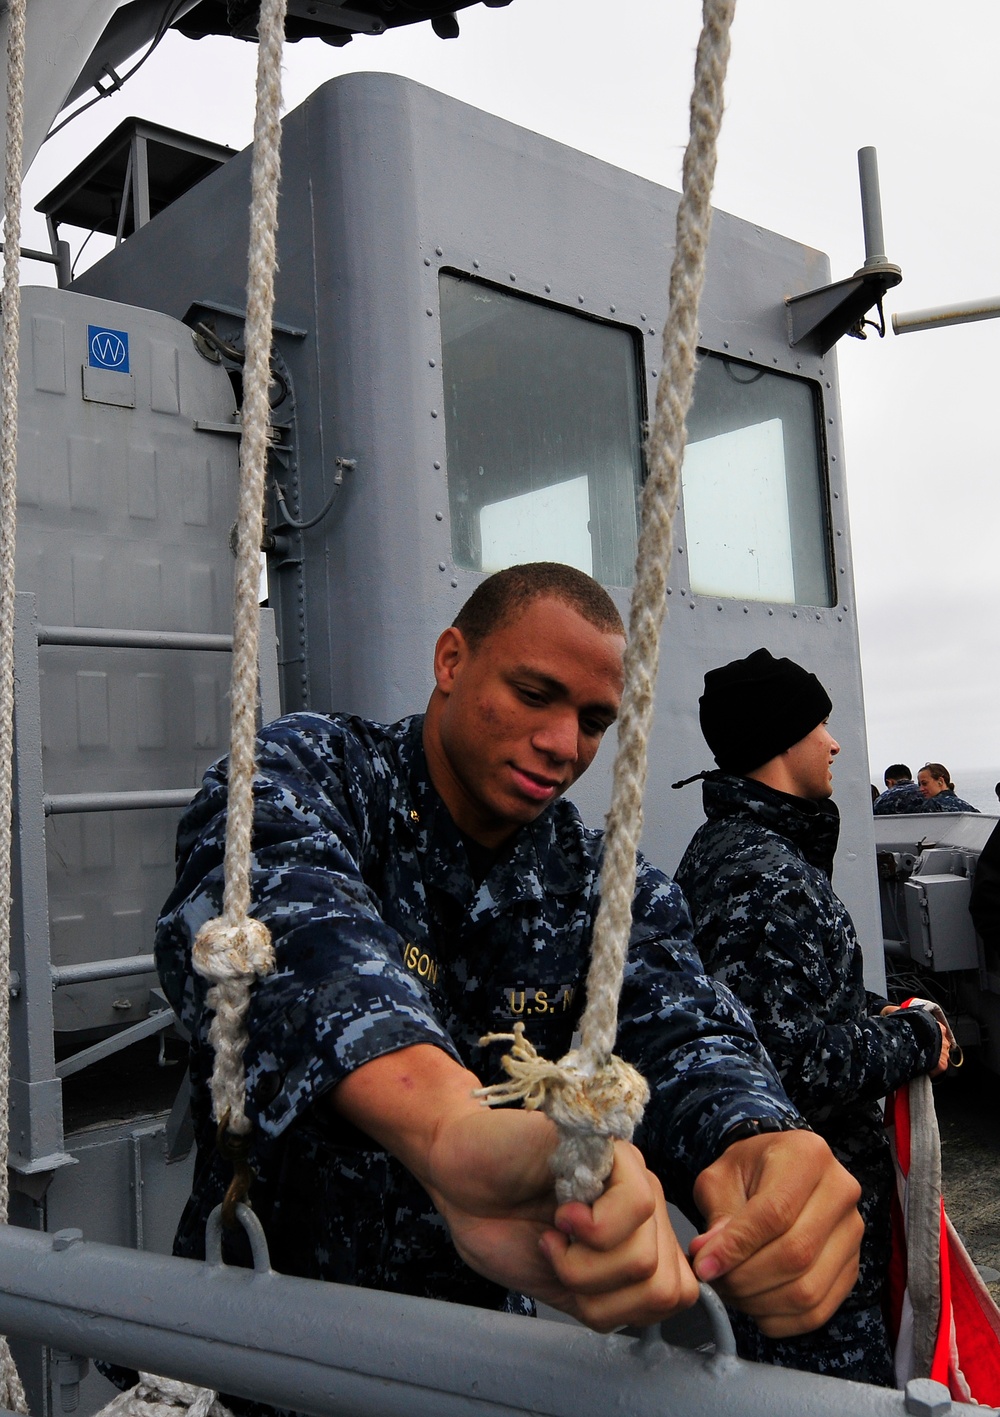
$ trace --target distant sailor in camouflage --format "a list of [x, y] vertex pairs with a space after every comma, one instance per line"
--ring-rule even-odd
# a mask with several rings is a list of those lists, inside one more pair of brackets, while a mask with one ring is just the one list
[[895, 1378], [881, 1305], [889, 1255], [889, 1201], [893, 1179], [879, 1098], [923, 1072], [936, 1076], [948, 1063], [942, 1028], [926, 1012], [896, 1010], [864, 988], [861, 953], [850, 916], [832, 889], [831, 878], [840, 817], [832, 801], [831, 763], [840, 749], [825, 725], [832, 704], [818, 679], [799, 666], [762, 651], [706, 674], [700, 721], [720, 771], [707, 775], [703, 791], [707, 822], [694, 834], [676, 876], [691, 906], [696, 942], [707, 969], [733, 989], [747, 1006], [793, 1101], [860, 1183], [866, 1228], [858, 1283], [843, 1306], [824, 1327], [802, 1339], [768, 1339], [744, 1315], [734, 1315], [740, 1354], [755, 1360], [892, 1386]]
[[917, 785], [913, 780], [910, 768], [906, 764], [898, 763], [889, 766], [884, 773], [885, 790], [873, 802], [873, 813], [878, 816], [920, 813], [928, 810], [925, 799]]
[[[620, 703], [624, 639], [618, 612], [601, 586], [567, 567], [542, 564], [501, 573], [482, 584], [435, 649], [435, 687], [426, 714], [390, 725], [303, 713], [274, 722], [259, 735], [252, 908], [273, 934], [278, 968], [254, 989], [248, 1019], [247, 1112], [255, 1124], [253, 1204], [266, 1230], [273, 1265], [282, 1272], [526, 1312], [534, 1294], [601, 1329], [659, 1318], [695, 1301], [696, 1281], [670, 1230], [657, 1175], [674, 1197], [730, 1224], [705, 1240], [694, 1263], [768, 1323], [799, 1331], [826, 1318], [846, 1292], [860, 1234], [852, 1179], [802, 1126], [738, 1001], [700, 969], [681, 892], [663, 873], [640, 861], [617, 1050], [646, 1074], [652, 1094], [638, 1150], [618, 1141], [610, 1185], [593, 1207], [555, 1205], [548, 1161], [556, 1137], [541, 1113], [481, 1107], [471, 1089], [500, 1078], [500, 1047], [479, 1040], [521, 1022], [538, 1050], [554, 1060], [568, 1050], [580, 1011], [596, 905], [602, 834], [586, 828], [562, 794], [589, 764]], [[166, 993], [189, 1031], [198, 1157], [194, 1188], [175, 1242], [183, 1255], [202, 1255], [205, 1219], [224, 1191], [229, 1171], [216, 1154], [207, 1087], [211, 1064], [204, 982], [190, 969], [190, 942], [221, 906], [227, 765], [213, 767], [179, 831], [177, 884], [158, 925], [156, 955]], [[787, 1291], [738, 1278], [763, 1244], [795, 1252], [788, 1270], [825, 1277], [820, 1304], [808, 1308]], [[754, 1215], [776, 1183], [795, 1192], [799, 1209], [788, 1232], [763, 1234]], [[823, 1195], [824, 1230], [805, 1259], [797, 1238], [810, 1195]], [[233, 1259], [247, 1260], [239, 1235], [227, 1240]]]
[[918, 789], [924, 801], [923, 810], [927, 812], [960, 813], [978, 813], [978, 809], [957, 795], [948, 770], [942, 763], [930, 762], [922, 767], [918, 774]]

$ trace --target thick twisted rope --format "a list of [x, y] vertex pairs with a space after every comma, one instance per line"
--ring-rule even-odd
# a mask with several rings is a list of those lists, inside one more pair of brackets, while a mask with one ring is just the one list
[[217, 1392], [141, 1371], [139, 1383], [116, 1397], [101, 1410], [97, 1417], [232, 1417], [231, 1411], [219, 1401]]
[[[14, 696], [14, 627], [16, 512], [17, 384], [20, 304], [19, 283], [21, 180], [23, 149], [24, 61], [26, 0], [11, 0], [8, 7], [7, 98], [4, 201], [4, 266], [2, 304], [2, 348], [0, 352], [0, 397], [4, 414], [0, 434], [0, 1223], [7, 1223], [9, 1196], [8, 1161], [9, 1149], [9, 1049], [11, 928], [12, 772]], [[6, 1339], [0, 1337], [0, 1407], [27, 1413], [25, 1393]]]
[[613, 1055], [619, 1000], [631, 929], [637, 848], [642, 829], [648, 750], [659, 661], [659, 638], [666, 605], [666, 589], [686, 432], [685, 420], [694, 389], [699, 308], [712, 215], [711, 199], [735, 0], [705, 0], [691, 103], [691, 130], [684, 161], [662, 362], [653, 423], [646, 446], [649, 475], [644, 491], [614, 775], [601, 876], [601, 900], [596, 921], [579, 1046], [554, 1065], [536, 1055], [519, 1024], [512, 1035], [514, 1047], [503, 1063], [512, 1081], [482, 1091], [488, 1103], [520, 1099], [529, 1107], [541, 1107], [556, 1123], [561, 1137], [553, 1161], [558, 1199], [596, 1200], [612, 1167], [614, 1137], [630, 1140], [648, 1098], [646, 1083], [634, 1069]]
[[286, 0], [262, 0], [258, 29], [257, 95], [252, 164], [241, 471], [234, 598], [234, 641], [231, 686], [231, 730], [223, 914], [200, 929], [193, 951], [194, 968], [213, 983], [206, 1000], [215, 1013], [209, 1035], [216, 1052], [211, 1087], [215, 1118], [234, 1136], [247, 1137], [252, 1126], [245, 1114], [245, 1019], [252, 981], [273, 969], [274, 958], [268, 929], [249, 915], [259, 636], [259, 554], [262, 538], [264, 490], [269, 436], [269, 390], [280, 153], [281, 63]]

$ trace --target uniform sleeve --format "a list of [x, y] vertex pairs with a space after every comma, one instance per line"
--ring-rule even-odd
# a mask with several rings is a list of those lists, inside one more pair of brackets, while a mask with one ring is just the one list
[[[392, 790], [389, 768], [375, 746], [335, 720], [299, 715], [270, 724], [259, 741], [252, 862], [252, 914], [269, 926], [276, 951], [277, 969], [253, 988], [248, 1016], [247, 1072], [248, 1113], [266, 1135], [277, 1136], [321, 1094], [363, 1063], [412, 1044], [432, 1043], [458, 1056], [420, 985], [402, 965], [400, 937], [381, 918], [379, 902], [364, 880], [364, 863], [378, 848], [378, 826]], [[157, 925], [156, 958], [167, 997], [189, 1031], [206, 1068], [210, 1067], [207, 1029], [213, 1015], [205, 1006], [206, 983], [190, 968], [191, 946], [203, 922], [221, 913], [226, 802], [225, 762], [209, 770], [202, 791], [182, 820], [178, 838], [177, 883]]]
[[693, 944], [690, 915], [678, 885], [640, 859], [633, 913], [633, 929], [620, 1006], [617, 1051], [641, 1071], [649, 1082], [651, 1097], [637, 1142], [651, 1167], [660, 1177], [669, 1198], [690, 1211], [690, 1188], [698, 1174], [725, 1150], [724, 1135], [738, 1123], [750, 1119], [792, 1120], [798, 1117], [757, 1037], [748, 1014], [728, 989], [707, 977]]
[[995, 946], [1000, 942], [1000, 823], [992, 833], [979, 857], [972, 886], [969, 908], [976, 929], [988, 945]]
[[847, 915], [831, 895], [829, 902], [818, 901], [809, 876], [786, 867], [774, 871], [764, 859], [757, 870], [740, 862], [719, 873], [710, 907], [696, 919], [697, 936], [706, 964], [715, 977], [729, 983], [746, 1006], [790, 1096], [810, 1120], [821, 1121], [858, 1102], [875, 1100], [935, 1066], [941, 1051], [941, 1033], [931, 1016], [908, 1010], [883, 1017], [866, 1015], [849, 1022], [825, 1023], [830, 1001], [844, 986], [841, 970], [860, 967], [860, 956], [828, 958], [823, 945], [834, 939], [849, 950], [854, 939]]

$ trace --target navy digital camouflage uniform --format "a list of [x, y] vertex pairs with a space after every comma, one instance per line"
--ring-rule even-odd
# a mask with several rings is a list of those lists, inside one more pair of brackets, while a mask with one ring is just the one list
[[733, 1314], [740, 1355], [758, 1361], [892, 1386], [892, 1364], [881, 1306], [889, 1253], [889, 1205], [893, 1176], [879, 1098], [938, 1063], [941, 1033], [932, 1016], [916, 1010], [878, 1017], [886, 1001], [864, 990], [861, 953], [850, 916], [832, 888], [831, 873], [839, 832], [839, 815], [833, 803], [806, 801], [745, 778], [714, 772], [703, 783], [707, 822], [696, 832], [681, 861], [676, 878], [690, 904], [697, 945], [707, 969], [744, 1001], [794, 1103], [862, 1186], [861, 1212], [866, 1224], [858, 1283], [837, 1314], [821, 1329], [797, 1339], [769, 1340], [744, 1316]]
[[979, 814], [979, 810], [969, 803], [956, 795], [954, 791], [946, 789], [925, 802], [923, 810], [933, 812], [956, 813], [962, 812]]
[[[247, 1111], [255, 1126], [253, 1204], [265, 1227], [273, 1266], [285, 1273], [526, 1312], [531, 1305], [472, 1272], [458, 1257], [427, 1195], [397, 1161], [318, 1101], [344, 1076], [372, 1059], [415, 1043], [436, 1044], [487, 1082], [498, 1080], [501, 1046], [480, 1048], [480, 1035], [524, 1021], [529, 1039], [551, 1059], [567, 1051], [580, 1011], [598, 888], [602, 834], [585, 828], [572, 804], [560, 800], [517, 834], [477, 884], [463, 838], [430, 781], [422, 744], [422, 717], [387, 726], [352, 718], [297, 714], [271, 724], [259, 738], [253, 854], [253, 913], [272, 930], [278, 968], [254, 987], [248, 1016]], [[672, 1198], [690, 1206], [692, 1180], [723, 1151], [725, 1132], [747, 1118], [797, 1119], [743, 1009], [728, 991], [706, 977], [692, 943], [689, 914], [675, 883], [643, 861], [639, 865], [630, 953], [622, 995], [619, 1051], [646, 1074], [653, 1094], [638, 1141]], [[216, 1156], [207, 1083], [212, 1065], [204, 982], [190, 970], [190, 946], [201, 924], [221, 910], [226, 784], [224, 761], [213, 768], [179, 828], [177, 884], [157, 926], [156, 959], [166, 993], [192, 1036], [191, 1072], [198, 1153], [193, 1191], [176, 1236], [175, 1253], [201, 1257], [206, 1217], [225, 1191], [229, 1170]], [[226, 1257], [247, 1262], [238, 1238]]]
[[873, 806], [873, 815], [915, 814], [928, 811], [928, 805], [915, 782], [912, 779], [888, 788], [875, 799]]

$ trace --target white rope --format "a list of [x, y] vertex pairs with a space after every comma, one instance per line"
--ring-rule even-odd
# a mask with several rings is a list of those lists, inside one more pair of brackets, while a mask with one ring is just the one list
[[214, 1115], [233, 1135], [246, 1136], [252, 1127], [245, 1114], [245, 1019], [252, 981], [275, 967], [268, 928], [250, 917], [250, 864], [253, 812], [254, 748], [258, 694], [259, 564], [269, 429], [269, 390], [280, 158], [281, 62], [286, 0], [262, 0], [258, 31], [257, 97], [252, 164], [241, 472], [234, 599], [234, 638], [231, 689], [231, 729], [223, 916], [202, 926], [193, 949], [194, 968], [213, 983], [206, 1000], [215, 1013], [209, 1034], [216, 1053], [211, 1085]]
[[[21, 180], [23, 152], [24, 58], [26, 0], [10, 0], [8, 7], [7, 86], [4, 204], [4, 266], [2, 304], [2, 349], [0, 353], [0, 397], [4, 413], [0, 438], [0, 1223], [7, 1224], [9, 1197], [9, 1051], [11, 913], [12, 773], [14, 693], [14, 624], [16, 514], [17, 386], [20, 301], [19, 283]], [[24, 1390], [6, 1339], [0, 1337], [0, 1406], [24, 1413], [28, 1411]]]
[[183, 1413], [189, 1417], [232, 1417], [232, 1413], [219, 1400], [215, 1390], [195, 1386], [141, 1371], [139, 1383], [131, 1389], [118, 1395], [99, 1412], [98, 1417], [179, 1417]]
[[685, 158], [655, 416], [646, 447], [649, 475], [644, 492], [613, 784], [601, 876], [601, 900], [596, 921], [579, 1047], [554, 1065], [540, 1058], [516, 1026], [512, 1053], [503, 1060], [512, 1081], [481, 1092], [490, 1104], [521, 1098], [526, 1106], [540, 1107], [557, 1122], [561, 1139], [553, 1160], [559, 1199], [596, 1200], [613, 1163], [613, 1137], [630, 1140], [649, 1095], [642, 1078], [612, 1053], [617, 1030], [617, 1011], [631, 929], [638, 841], [641, 835], [648, 746], [659, 661], [659, 637], [666, 606], [666, 584], [686, 433], [685, 421], [694, 387], [698, 313], [712, 213], [711, 199], [735, 0], [705, 0], [691, 103], [691, 132]]

